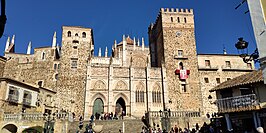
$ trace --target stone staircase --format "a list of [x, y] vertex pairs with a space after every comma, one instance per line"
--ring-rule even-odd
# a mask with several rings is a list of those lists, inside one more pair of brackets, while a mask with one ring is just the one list
[[[135, 119], [127, 118], [127, 117], [123, 120], [98, 120], [94, 121], [93, 126], [101, 126], [102, 124], [102, 132], [100, 133], [119, 133], [119, 128], [122, 132], [123, 128], [123, 124], [124, 122], [124, 126], [125, 132], [123, 133], [140, 133], [142, 129], [143, 125], [144, 126], [143, 122], [139, 119]], [[78, 126], [79, 122], [73, 122], [70, 126], [70, 128], [69, 133], [76, 133], [78, 129]], [[89, 123], [88, 121], [84, 121], [84, 126], [81, 132], [83, 133], [85, 130], [85, 125]]]

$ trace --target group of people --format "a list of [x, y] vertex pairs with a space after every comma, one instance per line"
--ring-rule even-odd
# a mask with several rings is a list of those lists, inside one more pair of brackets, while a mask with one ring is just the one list
[[218, 131], [215, 132], [214, 128], [211, 125], [207, 125], [205, 122], [201, 128], [199, 127], [198, 123], [196, 123], [195, 128], [190, 129], [186, 128], [183, 129], [179, 127], [176, 125], [169, 130], [170, 131], [162, 130], [161, 127], [160, 129], [158, 124], [157, 129], [154, 127], [155, 128], [149, 127], [151, 128], [142, 127], [142, 133], [223, 133]]
[[[123, 110], [121, 113], [115, 112], [116, 113], [112, 113], [114, 112], [108, 113], [109, 112], [100, 114], [99, 113], [95, 113], [95, 119], [98, 120], [113, 120], [124, 119], [125, 113]], [[94, 115], [92, 115], [91, 117], [92, 121], [94, 119]]]

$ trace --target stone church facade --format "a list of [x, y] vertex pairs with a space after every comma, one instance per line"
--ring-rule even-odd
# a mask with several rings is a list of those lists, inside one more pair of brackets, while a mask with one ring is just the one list
[[[74, 112], [78, 115], [83, 115], [87, 120], [93, 114], [98, 113], [113, 112], [120, 112], [122, 109], [128, 116], [139, 117], [143, 116], [145, 112], [169, 109], [173, 111], [199, 111], [204, 114], [211, 113], [216, 111], [216, 107], [211, 104], [209, 94], [215, 100], [214, 94], [210, 94], [208, 90], [228, 78], [233, 78], [237, 76], [253, 70], [255, 65], [252, 62], [249, 64], [244, 63], [240, 57], [236, 55], [218, 54], [197, 54], [195, 36], [193, 9], [176, 9], [162, 8], [155, 22], [148, 27], [149, 40], [146, 45], [143, 38], [141, 40], [124, 35], [119, 43], [115, 41], [112, 47], [112, 55], [108, 57], [108, 49], [99, 49], [98, 56], [94, 56], [94, 48], [93, 29], [74, 26], [63, 26], [61, 48], [57, 43], [56, 33], [54, 34], [52, 46], [46, 47], [35, 48], [33, 54], [31, 54], [31, 42], [28, 47], [27, 54], [15, 53], [15, 36], [7, 40], [4, 58], [0, 58], [2, 60], [0, 66], [0, 76], [17, 80], [25, 83], [50, 89], [56, 92], [54, 100], [54, 107], [52, 111], [59, 110], [63, 110]], [[212, 78], [216, 75], [216, 79], [208, 79], [208, 83], [206, 78]], [[221, 59], [217, 61], [218, 56]], [[215, 61], [215, 67], [212, 65]]]

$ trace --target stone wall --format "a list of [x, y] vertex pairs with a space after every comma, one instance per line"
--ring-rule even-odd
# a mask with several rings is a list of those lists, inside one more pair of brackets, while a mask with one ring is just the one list
[[5, 58], [0, 56], [0, 77], [4, 76], [3, 75], [5, 66], [6, 60]]
[[[221, 55], [215, 54], [211, 55], [211, 54], [207, 55], [203, 54], [199, 54], [198, 56], [199, 68], [199, 76], [200, 78], [201, 88], [203, 100], [204, 115], [206, 116], [207, 113], [211, 115], [213, 113], [218, 111], [217, 107], [214, 103], [216, 99], [216, 95], [215, 92], [209, 92], [209, 90], [223, 82], [254, 70], [254, 62], [250, 62], [252, 67], [248, 67], [247, 63], [244, 63], [242, 59], [238, 55], [234, 55], [220, 54]], [[209, 60], [210, 62], [210, 66], [206, 66], [205, 64], [205, 60]], [[230, 67], [229, 64], [226, 68], [226, 61], [230, 61]], [[206, 79], [204, 78], [208, 79], [208, 82], [204, 80]], [[209, 96], [211, 96], [211, 99], [209, 99]]]
[[[91, 59], [91, 51], [93, 51], [93, 42], [92, 29], [88, 28], [76, 27], [71, 27], [63, 26], [62, 37], [62, 45], [60, 63], [59, 78], [57, 92], [57, 99], [58, 107], [68, 111], [75, 112], [77, 116], [83, 114], [84, 108], [85, 84], [86, 86], [87, 73], [88, 59]], [[85, 36], [82, 35], [85, 34]]]

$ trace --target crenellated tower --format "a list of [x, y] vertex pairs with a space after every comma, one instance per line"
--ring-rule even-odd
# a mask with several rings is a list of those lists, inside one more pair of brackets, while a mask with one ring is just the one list
[[[202, 106], [200, 87], [198, 73], [198, 65], [197, 58], [195, 37], [194, 26], [194, 17], [192, 9], [187, 9], [161, 8], [155, 23], [150, 25], [149, 30], [149, 41], [151, 61], [151, 65], [155, 67], [165, 67], [166, 71], [165, 75], [167, 79], [168, 97], [169, 98], [165, 97], [165, 102], [170, 104], [165, 108], [169, 108], [172, 110], [193, 110], [198, 111]], [[183, 80], [180, 74], [180, 70], [186, 74], [189, 77], [184, 79]]]

